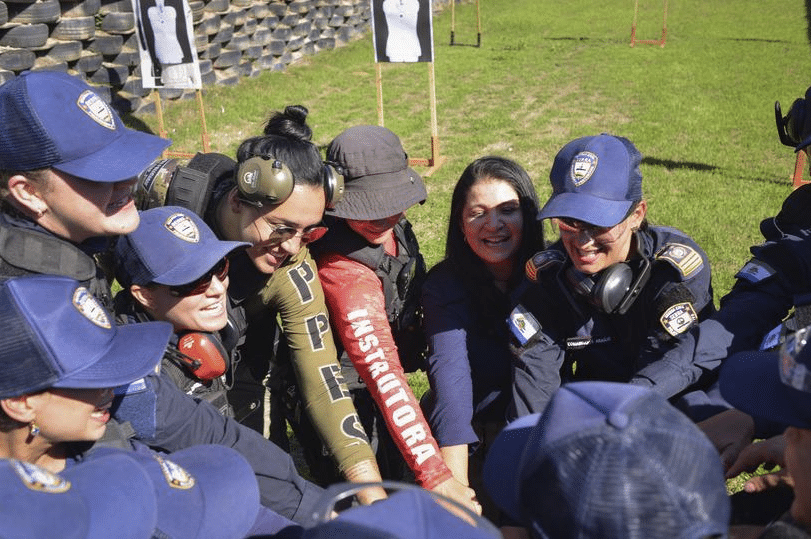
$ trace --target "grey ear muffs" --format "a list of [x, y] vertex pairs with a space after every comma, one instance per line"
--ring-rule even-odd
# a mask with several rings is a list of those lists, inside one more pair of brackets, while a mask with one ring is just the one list
[[[639, 257], [632, 261], [615, 263], [600, 272], [596, 277], [587, 275], [577, 270], [572, 266], [566, 270], [566, 277], [575, 292], [583, 296], [600, 311], [610, 314], [625, 314], [636, 299], [650, 278], [651, 268], [650, 261], [639, 252]], [[637, 247], [640, 243], [637, 238]]]
[[344, 179], [346, 175], [346, 171], [340, 164], [329, 161], [324, 161], [324, 186], [327, 208], [332, 208], [336, 203], [342, 199], [344, 192]]
[[288, 198], [292, 192], [295, 184], [293, 176], [288, 167], [279, 160], [271, 157], [254, 156], [241, 163], [237, 169], [236, 182], [241, 199], [260, 208], [265, 204], [273, 205], [279, 204]]

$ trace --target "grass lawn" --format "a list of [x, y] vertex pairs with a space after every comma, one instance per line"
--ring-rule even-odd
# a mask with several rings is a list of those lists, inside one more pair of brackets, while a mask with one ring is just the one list
[[[798, 0], [684, 0], [668, 3], [666, 46], [630, 44], [633, 0], [608, 0], [598, 3], [585, 0], [481, 0], [482, 47], [450, 46], [450, 10], [434, 16], [434, 42], [437, 112], [440, 152], [448, 160], [426, 180], [430, 200], [408, 212], [430, 266], [442, 258], [452, 186], [467, 163], [484, 154], [511, 156], [528, 170], [543, 201], [549, 196], [548, 175], [554, 154], [571, 138], [608, 132], [630, 138], [644, 155], [642, 170], [651, 223], [678, 227], [695, 238], [711, 257], [716, 300], [729, 290], [735, 273], [748, 258], [748, 247], [759, 242], [759, 220], [776, 213], [789, 190], [796, 155], [778, 142], [774, 124], [773, 102], [780, 100], [785, 112], [810, 84], [811, 62], [805, 4]], [[205, 89], [203, 103], [213, 150], [232, 155], [240, 140], [259, 133], [269, 112], [297, 103], [308, 106], [316, 141], [323, 146], [348, 125], [377, 123], [374, 53], [370, 34], [338, 49], [323, 52], [285, 70], [242, 81], [237, 87]], [[427, 64], [383, 64], [385, 124], [399, 135], [411, 157], [430, 157], [430, 116]], [[197, 102], [185, 101], [164, 105], [164, 121], [177, 150], [193, 152], [201, 148]], [[658, 39], [662, 30], [662, 0], [640, 0], [636, 39]], [[468, 0], [456, 7], [455, 42], [476, 43], [476, 5]], [[158, 118], [146, 116], [131, 120], [157, 131]], [[425, 379], [411, 380], [418, 394], [425, 388]]]

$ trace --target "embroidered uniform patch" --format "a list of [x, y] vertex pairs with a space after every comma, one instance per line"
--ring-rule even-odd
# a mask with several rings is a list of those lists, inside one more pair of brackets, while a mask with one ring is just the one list
[[31, 490], [56, 494], [64, 493], [71, 488], [71, 483], [67, 480], [36, 465], [10, 458], [9, 462], [24, 485]]
[[687, 330], [692, 325], [697, 321], [697, 316], [695, 310], [690, 302], [682, 302], [673, 305], [666, 310], [659, 319], [663, 327], [671, 336], [675, 337]]
[[185, 469], [173, 462], [162, 458], [157, 455], [153, 455], [158, 462], [165, 479], [171, 488], [187, 490], [195, 486], [195, 478], [185, 470]]
[[672, 264], [681, 274], [684, 279], [689, 278], [700, 270], [703, 266], [703, 261], [699, 252], [687, 245], [676, 243], [668, 243], [656, 255], [656, 260], [665, 260]]
[[585, 151], [579, 153], [573, 158], [570, 171], [571, 179], [575, 186], [581, 186], [587, 182], [592, 176], [596, 169], [598, 162], [598, 156], [591, 152]]
[[522, 346], [525, 344], [540, 330], [541, 326], [532, 314], [527, 311], [523, 306], [519, 305], [512, 310], [509, 316], [508, 324], [512, 333]]
[[169, 216], [164, 223], [164, 227], [177, 238], [190, 243], [198, 243], [200, 239], [200, 235], [199, 230], [195, 223], [184, 213], [177, 212]]
[[735, 274], [735, 278], [739, 279], [743, 279], [751, 283], [757, 283], [774, 275], [776, 272], [773, 268], [764, 262], [756, 259], [752, 259], [748, 262], [747, 262], [739, 272]]
[[105, 329], [111, 329], [111, 322], [106, 312], [97, 299], [84, 287], [78, 287], [74, 292], [72, 302], [75, 308], [86, 318], [96, 325]]
[[90, 90], [84, 90], [77, 99], [77, 104], [81, 110], [97, 123], [106, 128], [114, 131], [116, 128], [113, 114], [109, 106], [105, 103], [103, 99], [94, 92]]
[[537, 275], [538, 271], [542, 271], [554, 265], [563, 263], [565, 259], [565, 255], [560, 251], [552, 249], [538, 252], [527, 261], [525, 267], [525, 273], [528, 279], [534, 282], [537, 282]]

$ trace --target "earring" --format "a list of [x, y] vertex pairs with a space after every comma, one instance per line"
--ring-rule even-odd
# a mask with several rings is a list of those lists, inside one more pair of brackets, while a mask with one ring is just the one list
[[29, 425], [29, 429], [30, 435], [32, 438], [37, 437], [40, 432], [40, 428], [33, 422], [32, 421]]

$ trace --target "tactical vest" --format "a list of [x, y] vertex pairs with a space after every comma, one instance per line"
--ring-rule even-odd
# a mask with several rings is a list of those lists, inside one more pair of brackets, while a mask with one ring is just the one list
[[83, 285], [112, 312], [112, 300], [108, 278], [95, 259], [69, 242], [56, 236], [43, 231], [10, 225], [2, 225], [0, 229], [0, 277], [8, 278], [32, 274], [46, 274], [67, 276], [78, 281]]
[[[421, 288], [426, 276], [426, 266], [410, 224], [404, 216], [393, 228], [398, 247], [398, 256], [390, 256], [381, 245], [372, 245], [348, 227], [344, 221], [331, 222], [329, 231], [323, 239], [310, 245], [311, 250], [317, 258], [320, 254], [335, 253], [362, 264], [373, 270], [381, 282], [384, 294], [387, 316], [403, 368], [408, 373], [424, 368], [427, 346], [423, 329], [420, 299]], [[344, 372], [352, 365], [341, 345], [337, 343]]]

